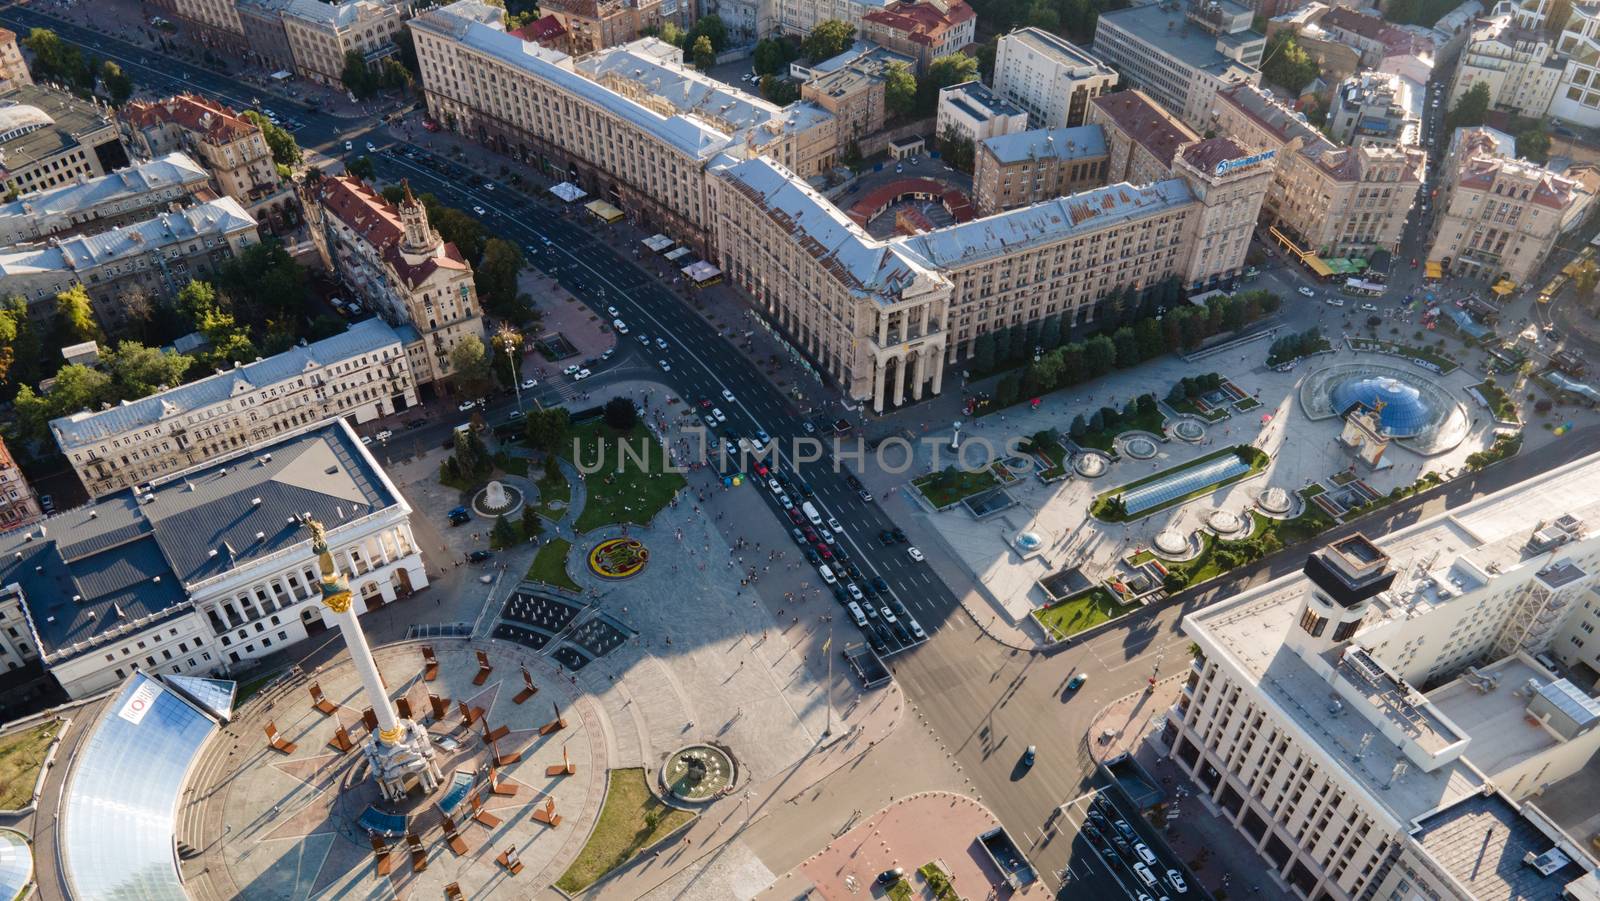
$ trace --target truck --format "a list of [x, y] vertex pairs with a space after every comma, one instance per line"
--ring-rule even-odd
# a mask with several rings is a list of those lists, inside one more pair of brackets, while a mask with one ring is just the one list
[[988, 857], [1012, 888], [1018, 890], [1034, 882], [1036, 878], [1035, 872], [1023, 854], [1020, 847], [1009, 835], [1002, 826], [997, 826], [979, 835], [978, 840]]
[[822, 526], [823, 519], [814, 505], [810, 501], [806, 501], [801, 504], [801, 509], [810, 522], [815, 526]]

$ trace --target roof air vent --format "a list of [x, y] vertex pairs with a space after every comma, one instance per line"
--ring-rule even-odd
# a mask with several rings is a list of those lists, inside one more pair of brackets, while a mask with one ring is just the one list
[[146, 493], [141, 499], [142, 502], [147, 504], [152, 503], [155, 499], [155, 495], [152, 493]]
[[81, 602], [83, 597], [79, 594], [74, 594], [71, 600], [75, 603]]
[[208, 550], [208, 558], [212, 558], [216, 557], [219, 553], [217, 549], [213, 548]]
[[161, 579], [161, 576], [157, 575], [151, 580], [155, 583], [160, 583]]
[[97, 511], [91, 509], [88, 514], [91, 519], [96, 519], [98, 515]]
[[252, 506], [261, 506], [262, 500], [259, 496], [251, 499]]
[[255, 535], [255, 539], [258, 541], [263, 541], [265, 538], [265, 533], [262, 531], [258, 531]]

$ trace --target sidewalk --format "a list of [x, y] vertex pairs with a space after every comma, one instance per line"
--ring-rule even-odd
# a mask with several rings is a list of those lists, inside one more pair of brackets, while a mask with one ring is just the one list
[[[1166, 758], [1166, 751], [1158, 746], [1157, 730], [1165, 723], [1164, 715], [1175, 704], [1190, 673], [1186, 658], [1182, 670], [1159, 681], [1153, 690], [1126, 695], [1103, 708], [1091, 724], [1085, 737], [1093, 757], [1100, 762], [1128, 752], [1149, 772], [1159, 777], [1164, 791], [1168, 793], [1167, 810], [1180, 813], [1167, 827], [1154, 820], [1170, 847], [1214, 896], [1238, 894], [1264, 901], [1291, 901], [1295, 896], [1265, 874], [1267, 864], [1246, 845], [1241, 834], [1198, 799], [1203, 791]], [[1256, 891], [1246, 893], [1247, 884]], [[1101, 738], [1109, 729], [1113, 735]]]

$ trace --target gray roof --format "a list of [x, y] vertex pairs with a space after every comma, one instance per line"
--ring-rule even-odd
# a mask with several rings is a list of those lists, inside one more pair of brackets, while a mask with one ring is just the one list
[[27, 132], [0, 144], [4, 168], [15, 170], [74, 147], [87, 135], [109, 127], [109, 135], [115, 136], [115, 126], [107, 114], [92, 104], [64, 91], [45, 85], [28, 84], [20, 86], [0, 96], [0, 109], [21, 105], [35, 107], [51, 119], [53, 124]]
[[1030, 26], [1012, 31], [1003, 37], [1002, 40], [1015, 40], [1030, 45], [1032, 49], [1057, 57], [1071, 64], [1082, 67], [1089, 67], [1108, 72], [1112, 71], [1108, 65], [1083, 49], [1061, 37], [1039, 28]]
[[174, 152], [160, 158], [85, 181], [27, 195], [12, 202], [0, 204], [0, 218], [29, 216], [66, 215], [93, 208], [125, 198], [134, 197], [160, 190], [177, 184], [194, 185], [205, 183], [209, 177], [204, 169], [184, 153]]
[[90, 650], [105, 633], [134, 622], [158, 623], [188, 610], [188, 585], [309, 540], [309, 534], [290, 519], [306, 512], [331, 528], [396, 504], [380, 473], [341, 419], [172, 477], [149, 490], [152, 499], [143, 502], [131, 489], [55, 515], [26, 528], [0, 534], [0, 586], [19, 586], [43, 652], [71, 656]]
[[981, 142], [984, 148], [1002, 164], [1018, 163], [1030, 160], [1050, 159], [1069, 160], [1105, 156], [1108, 152], [1103, 129], [1100, 125], [1085, 125], [1066, 128], [1038, 129], [993, 137]]
[[332, 365], [359, 355], [403, 343], [400, 335], [380, 318], [370, 318], [356, 323], [343, 333], [144, 398], [101, 411], [84, 411], [53, 420], [50, 425], [61, 449], [65, 452], [171, 418], [218, 404], [233, 396], [239, 387], [259, 388], [294, 378], [310, 370]]
[[1556, 901], [1563, 898], [1563, 885], [1582, 876], [1585, 868], [1573, 863], [1546, 877], [1522, 861], [1529, 851], [1538, 856], [1556, 845], [1503, 795], [1475, 793], [1421, 821], [1414, 837], [1432, 860], [1466, 889], [1470, 897], [1478, 899], [1518, 899], [1522, 901]]
[[161, 213], [152, 218], [94, 235], [78, 235], [57, 242], [22, 244], [0, 251], [0, 275], [20, 276], [40, 272], [82, 272], [117, 261], [145, 256], [160, 248], [204, 237], [225, 236], [256, 228], [256, 220], [231, 197], [224, 196], [177, 212]]
[[981, 82], [974, 80], [940, 89], [940, 102], [949, 102], [966, 111], [968, 115], [977, 120], [982, 121], [1004, 116], [1023, 116], [1026, 112], [1009, 100], [996, 94]]
[[[1097, 28], [1109, 24], [1116, 29], [1128, 33], [1169, 56], [1197, 69], [1219, 73], [1233, 66], [1251, 68], [1224, 55], [1216, 49], [1219, 39], [1231, 45], [1265, 38], [1260, 32], [1250, 31], [1239, 34], [1214, 35], [1188, 23], [1181, 12], [1166, 12], [1160, 4], [1151, 3], [1103, 13], [1099, 16]], [[1175, 23], [1170, 29], [1168, 22]]]
[[1052, 244], [1077, 234], [1086, 234], [1112, 225], [1175, 210], [1196, 201], [1187, 184], [1180, 179], [1170, 179], [1136, 187], [1125, 182], [1021, 208], [896, 241], [906, 252], [930, 269], [962, 268], [1028, 247]]

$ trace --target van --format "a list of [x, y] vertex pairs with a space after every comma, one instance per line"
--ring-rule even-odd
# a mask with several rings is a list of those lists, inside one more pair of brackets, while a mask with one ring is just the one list
[[837, 580], [835, 575], [828, 565], [824, 564], [818, 567], [819, 573], [826, 584], [835, 584]]
[[1140, 880], [1148, 886], [1153, 887], [1157, 886], [1157, 880], [1149, 868], [1143, 863], [1135, 863], [1134, 869]]
[[867, 621], [860, 606], [856, 602], [852, 601], [848, 603], [847, 607], [855, 623], [858, 627], [865, 628]]
[[811, 502], [807, 501], [801, 504], [801, 510], [815, 527], [822, 525], [822, 518], [816, 508]]

